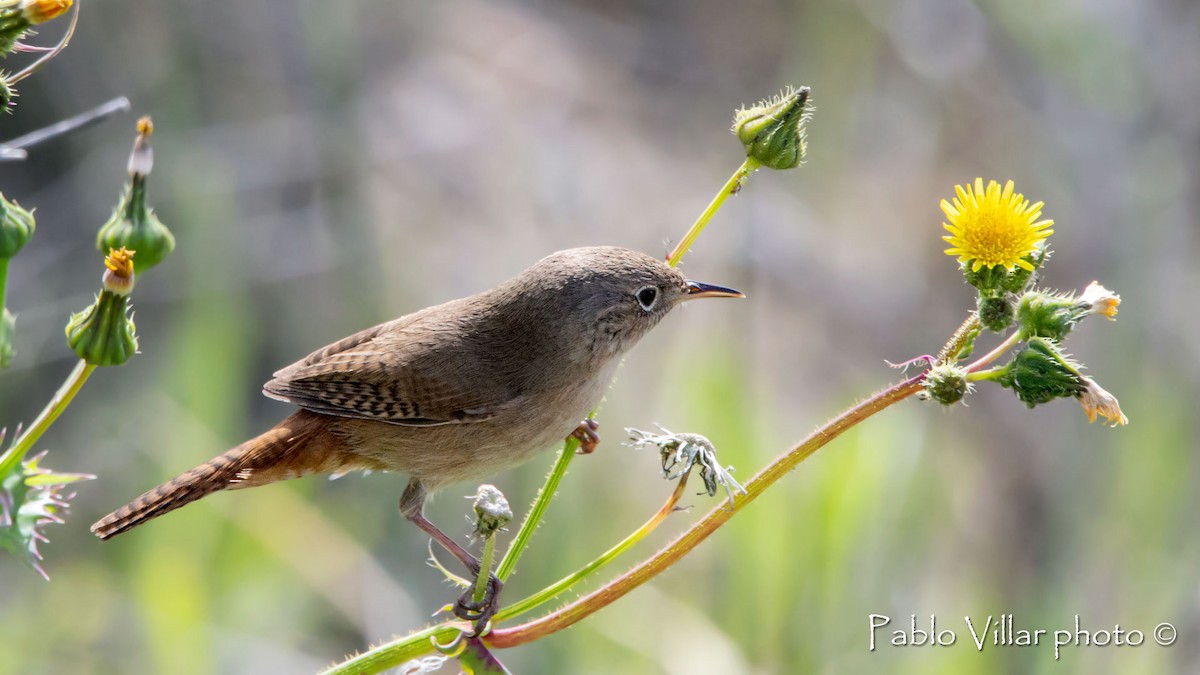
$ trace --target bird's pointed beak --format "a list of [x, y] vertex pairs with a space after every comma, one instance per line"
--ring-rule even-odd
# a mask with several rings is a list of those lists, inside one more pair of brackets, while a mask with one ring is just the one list
[[744, 294], [734, 289], [726, 287], [694, 281], [687, 281], [688, 294], [682, 300], [690, 300], [699, 298], [718, 297], [745, 298]]

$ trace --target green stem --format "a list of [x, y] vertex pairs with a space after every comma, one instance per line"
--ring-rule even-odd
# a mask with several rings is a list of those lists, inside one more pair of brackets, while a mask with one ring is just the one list
[[[923, 373], [883, 391], [845, 412], [813, 433], [809, 438], [764, 469], [745, 485], [747, 494], [735, 500], [732, 510], [724, 504], [715, 508], [701, 521], [692, 526], [662, 551], [602, 588], [556, 612], [520, 626], [495, 631], [483, 639], [488, 646], [500, 648], [523, 644], [567, 627], [616, 600], [670, 566], [807, 457], [842, 433], [887, 407], [921, 390]], [[396, 641], [376, 647], [325, 671], [325, 675], [339, 675], [381, 672], [435, 651], [432, 638], [443, 644], [466, 629], [452, 623], [445, 623], [409, 635]], [[509, 616], [516, 614], [515, 608], [524, 605], [523, 601], [504, 611]]]
[[1018, 330], [1010, 334], [1007, 339], [990, 352], [969, 365], [966, 369], [968, 373], [974, 373], [980, 370], [994, 361], [1004, 354], [1024, 339], [1023, 331]]
[[13, 443], [0, 459], [0, 476], [7, 476], [25, 456], [27, 453], [70, 403], [96, 367], [80, 360], [58, 391], [34, 421]]
[[994, 380], [1008, 372], [1008, 366], [1001, 366], [982, 370], [969, 372], [966, 379], [969, 381]]
[[[497, 576], [502, 581], [506, 581], [513, 571], [555, 493], [578, 446], [578, 440], [569, 437], [552, 470], [513, 542], [507, 550], [497, 570]], [[678, 265], [681, 259], [729, 196], [738, 192], [746, 178], [762, 165], [756, 160], [748, 156], [712, 200], [668, 257], [667, 264], [673, 267]], [[595, 411], [588, 417], [594, 417]]]
[[6, 257], [5, 258], [0, 259], [0, 311], [1, 313], [6, 306], [6, 285], [9, 261]]
[[370, 673], [379, 673], [399, 666], [409, 661], [435, 652], [434, 642], [444, 644], [458, 637], [465, 630], [452, 623], [442, 623], [411, 634], [399, 641], [387, 645], [387, 649], [375, 648], [335, 665], [324, 671], [323, 675], [360, 675]]
[[[498, 567], [496, 574], [502, 582], [507, 580], [514, 570], [520, 557], [528, 545], [530, 539], [540, 523], [564, 476], [568, 466], [574, 457], [579, 446], [579, 440], [571, 436], [566, 441], [546, 481], [537, 496], [533, 505], [512, 543], [507, 550]], [[593, 411], [589, 418], [595, 416]]]
[[652, 532], [674, 511], [686, 485], [690, 472], [681, 477], [673, 493], [654, 516], [623, 540], [580, 569], [546, 588], [499, 611], [495, 617], [495, 622], [514, 617], [539, 606], [559, 595], [586, 577], [597, 571], [639, 542]]
[[746, 178], [762, 165], [755, 158], [747, 157], [743, 164], [738, 168], [713, 199], [667, 258], [667, 264], [675, 268], [706, 226], [728, 197], [738, 192]]
[[688, 529], [661, 551], [603, 587], [561, 609], [523, 625], [494, 631], [483, 640], [489, 647], [502, 648], [518, 646], [567, 628], [623, 596], [671, 566], [805, 459], [847, 430], [875, 414], [922, 390], [923, 373], [882, 391], [846, 411], [816, 431], [800, 444], [770, 464], [745, 484], [746, 494], [735, 500], [732, 508], [722, 504], [708, 513], [705, 518]]
[[[483, 640], [491, 647], [506, 647], [523, 644], [567, 627], [616, 600], [670, 566], [807, 457], [849, 429], [890, 406], [920, 391], [925, 372], [882, 391], [846, 411], [821, 427], [800, 444], [765, 468], [746, 484], [746, 495], [735, 501], [732, 509], [722, 506], [716, 508], [678, 537], [662, 551], [604, 587], [556, 612], [514, 628], [495, 631]], [[448, 621], [372, 649], [326, 671], [326, 675], [342, 675], [348, 673], [376, 673], [436, 651], [432, 639], [443, 644], [468, 629]], [[522, 611], [529, 598], [505, 610], [504, 615], [510, 617]], [[943, 354], [953, 346], [961, 331], [957, 331], [943, 349]], [[558, 464], [566, 464], [560, 456]]]
[[480, 571], [476, 578], [473, 596], [474, 601], [478, 603], [482, 601], [486, 592], [491, 572], [495, 549], [495, 532], [491, 532], [487, 537], [484, 544], [484, 549], [480, 561]]

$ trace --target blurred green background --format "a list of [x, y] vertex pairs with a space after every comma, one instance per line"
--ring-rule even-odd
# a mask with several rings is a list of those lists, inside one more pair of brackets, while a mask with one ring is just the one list
[[[813, 87], [809, 163], [795, 172], [760, 171], [720, 214], [684, 263], [689, 276], [746, 290], [749, 301], [690, 306], [671, 318], [628, 357], [602, 411], [602, 450], [578, 461], [505, 596], [514, 600], [572, 570], [639, 525], [669, 493], [654, 456], [619, 445], [625, 425], [706, 433], [744, 479], [831, 415], [898, 376], [883, 363], [935, 351], [973, 305], [973, 294], [943, 250], [939, 200], [973, 177], [1011, 179], [1056, 222], [1046, 285], [1077, 290], [1096, 278], [1123, 296], [1119, 321], [1087, 320], [1067, 346], [1120, 401], [1132, 424], [1114, 431], [1091, 424], [1069, 399], [1030, 410], [993, 385], [951, 410], [907, 400], [824, 449], [665, 575], [571, 630], [499, 655], [516, 673], [1193, 672], [1200, 670], [1200, 466], [1197, 462], [1200, 332], [1197, 213], [1200, 208], [1200, 5], [1192, 0], [954, 0], [571, 2], [224, 0], [86, 3], [71, 48], [22, 87], [16, 114], [0, 117], [0, 139], [12, 137], [122, 94], [135, 112], [33, 150], [28, 162], [0, 164], [0, 188], [38, 212], [38, 234], [10, 266], [9, 305], [19, 316], [15, 367], [0, 375], [0, 425], [31, 420], [73, 365], [62, 334], [67, 314], [90, 303], [102, 269], [93, 238], [117, 199], [136, 114], [152, 114], [157, 127], [150, 199], [179, 240], [176, 254], [140, 279], [134, 297], [143, 354], [123, 367], [99, 371], [44, 441], [52, 468], [100, 475], [81, 487], [66, 525], [48, 528], [47, 583], [9, 557], [0, 558], [0, 673], [307, 673], [422, 624], [452, 593], [425, 564], [427, 540], [397, 514], [402, 476], [314, 478], [212, 497], [102, 545], [87, 525], [138, 494], [273, 424], [290, 409], [258, 394], [274, 370], [354, 330], [493, 285], [555, 249], [611, 243], [663, 254], [741, 161], [741, 146], [726, 132], [733, 110], [795, 83]], [[1013, 613], [1017, 628], [1125, 627], [1147, 632], [1142, 647], [1053, 648], [973, 647], [962, 618]], [[952, 648], [869, 646], [868, 614], [889, 614], [898, 628], [914, 613], [959, 633]], [[552, 461], [551, 453], [494, 481], [523, 513]], [[430, 517], [458, 536], [467, 533], [465, 483], [435, 500]], [[633, 556], [644, 556], [716, 502], [699, 495]], [[1179, 628], [1174, 647], [1155, 646], [1149, 632], [1162, 620]]]

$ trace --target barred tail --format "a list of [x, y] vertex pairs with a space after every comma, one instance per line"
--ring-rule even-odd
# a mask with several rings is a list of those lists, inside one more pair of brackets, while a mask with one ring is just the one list
[[329, 434], [323, 433], [325, 426], [320, 416], [300, 410], [272, 429], [151, 490], [92, 525], [91, 531], [101, 539], [105, 540], [173, 510], [221, 490], [260, 485], [319, 471], [333, 471], [359, 467], [344, 465], [348, 461], [353, 462], [353, 456], [333, 442]]

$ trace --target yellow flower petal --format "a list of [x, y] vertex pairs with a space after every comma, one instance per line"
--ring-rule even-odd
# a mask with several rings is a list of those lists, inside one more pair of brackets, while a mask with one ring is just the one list
[[1033, 266], [1023, 259], [1038, 250], [1044, 240], [1052, 233], [1053, 220], [1039, 220], [1044, 202], [1029, 203], [1021, 193], [1015, 193], [1015, 184], [1011, 180], [1002, 185], [995, 181], [989, 181], [985, 186], [982, 178], [977, 177], [973, 184], [955, 186], [956, 197], [952, 203], [942, 200], [940, 205], [947, 219], [942, 225], [951, 235], [942, 238], [952, 246], [944, 251], [949, 255], [959, 256], [960, 262], [969, 262], [974, 272], [986, 265], [989, 269], [1001, 265], [1010, 270], [1017, 266], [1031, 270]]

